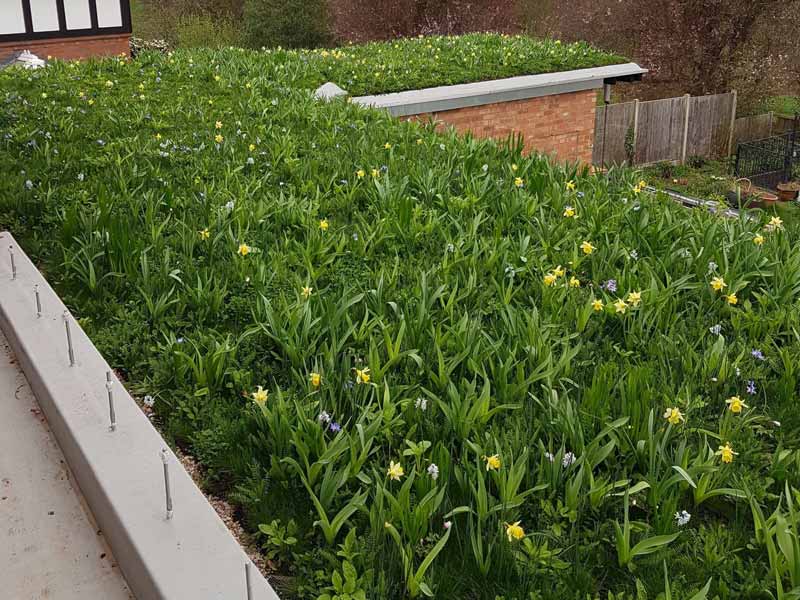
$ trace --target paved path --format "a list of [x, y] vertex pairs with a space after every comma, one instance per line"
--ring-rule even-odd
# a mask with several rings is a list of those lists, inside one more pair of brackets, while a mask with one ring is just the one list
[[4, 336], [0, 331], [0, 475], [0, 595], [5, 600], [129, 600], [133, 598], [103, 538], [88, 511], [79, 492], [72, 482], [62, 454], [32, 393], [24, 376], [20, 371]]

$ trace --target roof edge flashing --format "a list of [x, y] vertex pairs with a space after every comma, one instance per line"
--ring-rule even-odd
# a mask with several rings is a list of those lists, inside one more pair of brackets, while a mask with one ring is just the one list
[[386, 109], [392, 116], [409, 116], [418, 114], [438, 112], [495, 103], [499, 103], [601, 88], [607, 83], [641, 78], [648, 71], [633, 63], [524, 76], [429, 88], [378, 95], [354, 97], [352, 101], [363, 106]]

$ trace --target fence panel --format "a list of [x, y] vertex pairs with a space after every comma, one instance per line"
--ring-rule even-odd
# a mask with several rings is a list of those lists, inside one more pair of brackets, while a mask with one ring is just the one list
[[638, 130], [636, 140], [636, 164], [645, 164], [667, 160], [681, 160], [685, 119], [686, 101], [684, 97], [642, 102], [639, 107]]
[[701, 156], [709, 158], [719, 158], [727, 156], [734, 98], [733, 94], [720, 94], [707, 96], [694, 97], [690, 98], [689, 119], [686, 156]]
[[595, 141], [593, 151], [593, 163], [599, 165], [621, 164], [628, 159], [625, 144], [626, 134], [633, 128], [635, 111], [635, 102], [615, 104], [597, 108], [595, 124]]
[[734, 135], [734, 148], [740, 143], [771, 137], [774, 117], [771, 113], [738, 118], [735, 120]]

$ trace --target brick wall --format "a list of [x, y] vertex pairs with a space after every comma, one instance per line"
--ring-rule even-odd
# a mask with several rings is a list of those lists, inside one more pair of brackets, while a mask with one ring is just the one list
[[51, 57], [67, 60], [87, 58], [91, 56], [129, 55], [129, 34], [115, 34], [109, 35], [86, 36], [65, 38], [56, 38], [11, 42], [0, 42], [0, 57], [9, 54], [14, 51], [28, 50], [42, 58]]
[[476, 137], [505, 139], [511, 134], [523, 134], [526, 152], [536, 151], [554, 155], [560, 161], [578, 161], [591, 165], [594, 138], [595, 122], [596, 90], [583, 91], [508, 102], [490, 104], [411, 116], [405, 118], [425, 120], [432, 117], [442, 127], [452, 126], [461, 133], [470, 132]]

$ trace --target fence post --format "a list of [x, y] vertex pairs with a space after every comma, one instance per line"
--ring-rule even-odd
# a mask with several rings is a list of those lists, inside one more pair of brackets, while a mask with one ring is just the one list
[[690, 94], [684, 94], [685, 102], [685, 111], [684, 124], [683, 137], [682, 154], [681, 163], [685, 165], [687, 152], [688, 140], [689, 121], [690, 111]]
[[732, 99], [732, 106], [731, 115], [730, 128], [727, 152], [728, 157], [732, 156], [736, 121], [737, 105], [737, 101], [738, 97], [736, 89], [731, 91]]
[[637, 98], [634, 101], [634, 110], [633, 133], [633, 140], [632, 159], [634, 164], [636, 164], [637, 144], [638, 135], [639, 113], [640, 102]]
[[769, 136], [767, 137], [772, 137], [773, 133], [774, 113], [773, 111], [769, 111]]

